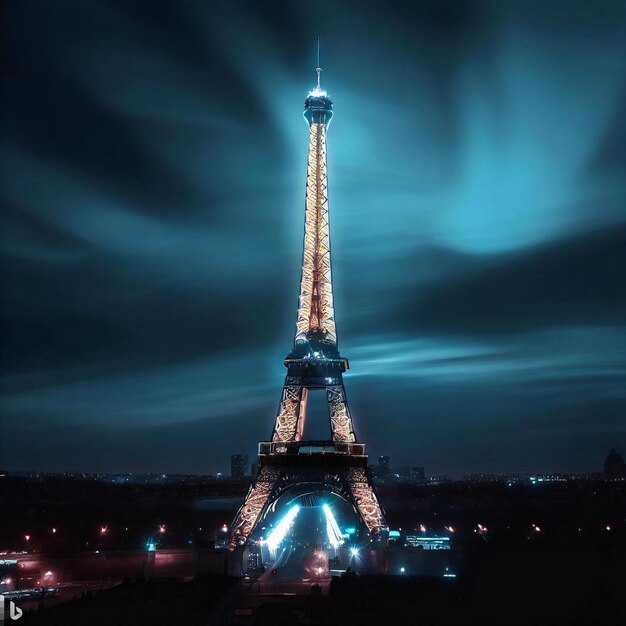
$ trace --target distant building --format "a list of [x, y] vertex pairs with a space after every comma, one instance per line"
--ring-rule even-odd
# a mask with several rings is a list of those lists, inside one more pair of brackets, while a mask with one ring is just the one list
[[450, 550], [450, 537], [445, 537], [437, 536], [432, 533], [428, 536], [424, 533], [420, 534], [409, 534], [405, 536], [404, 543], [404, 547], [413, 548], [420, 550]]
[[417, 483], [425, 481], [425, 467], [410, 467], [410, 481]]
[[247, 474], [248, 466], [248, 455], [234, 454], [231, 457], [231, 479], [237, 480], [245, 478]]
[[389, 470], [390, 456], [379, 456], [378, 466], [378, 470], [377, 475], [381, 478], [386, 478], [389, 474]]
[[626, 464], [622, 456], [614, 449], [613, 449], [606, 458], [604, 464], [604, 474], [605, 478], [613, 479], [618, 478], [626, 478]]

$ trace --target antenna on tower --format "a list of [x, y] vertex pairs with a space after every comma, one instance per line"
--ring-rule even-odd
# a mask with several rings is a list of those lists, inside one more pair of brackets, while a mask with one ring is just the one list
[[317, 65], [316, 69], [317, 77], [317, 89], [320, 90], [321, 88], [321, 74], [322, 70], [320, 64], [320, 38], [321, 37], [317, 36]]

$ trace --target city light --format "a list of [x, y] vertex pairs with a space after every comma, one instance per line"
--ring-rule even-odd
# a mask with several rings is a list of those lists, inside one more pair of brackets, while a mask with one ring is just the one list
[[358, 548], [356, 548], [352, 547], [351, 549], [350, 547], [350, 554], [353, 558], [354, 557], [358, 556], [359, 552]]
[[108, 527], [106, 526], [101, 526], [100, 533], [101, 534], [103, 535], [107, 533], [108, 531]]
[[265, 542], [271, 552], [275, 552], [278, 547], [282, 542], [292, 525], [300, 509], [300, 505], [294, 504], [279, 522], [275, 528], [271, 531]]
[[446, 526], [444, 527], [448, 532], [453, 533], [455, 532], [455, 529], [451, 526]]
[[28, 534], [27, 533], [24, 537], [27, 542], [30, 540], [31, 536]]
[[425, 532], [427, 531], [427, 527], [423, 524], [420, 524], [419, 526], [420, 532]]
[[164, 525], [159, 525], [159, 531], [162, 535], [163, 534], [166, 532], [166, 526]]
[[344, 541], [344, 540], [335, 518], [328, 504], [324, 503], [322, 507], [326, 518], [326, 527], [328, 539], [333, 548], [338, 548]]
[[56, 528], [52, 528], [52, 532], [53, 534], [57, 532], [57, 529]]
[[403, 565], [400, 569], [401, 574], [402, 573], [405, 573], [405, 568]]

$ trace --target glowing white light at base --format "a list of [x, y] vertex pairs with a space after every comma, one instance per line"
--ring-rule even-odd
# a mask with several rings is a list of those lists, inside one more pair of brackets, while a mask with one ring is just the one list
[[326, 519], [326, 527], [328, 539], [333, 548], [337, 548], [345, 541], [339, 528], [335, 518], [328, 504], [324, 504], [322, 506]]
[[274, 529], [270, 533], [264, 543], [267, 545], [271, 552], [275, 552], [285, 537], [292, 525], [300, 509], [300, 506], [296, 504], [290, 508]]

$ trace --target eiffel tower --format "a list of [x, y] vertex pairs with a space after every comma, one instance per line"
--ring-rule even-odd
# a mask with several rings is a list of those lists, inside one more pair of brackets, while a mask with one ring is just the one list
[[[252, 532], [271, 504], [288, 491], [303, 486], [313, 485], [338, 495], [352, 505], [369, 531], [371, 540], [381, 544], [385, 543], [388, 532], [385, 516], [375, 492], [368, 466], [365, 445], [357, 440], [343, 382], [343, 374], [349, 367], [348, 360], [339, 354], [333, 301], [330, 248], [329, 213], [327, 189], [327, 129], [333, 114], [333, 103], [320, 85], [321, 73], [318, 43], [317, 85], [305, 101], [304, 116], [309, 125], [309, 142], [306, 187], [304, 243], [300, 291], [294, 347], [284, 360], [287, 372], [271, 440], [259, 444], [258, 471], [253, 483], [230, 528], [229, 549], [245, 546]], [[311, 390], [323, 390], [327, 399], [330, 421], [330, 439], [326, 441], [302, 441], [307, 409], [307, 398]]]

